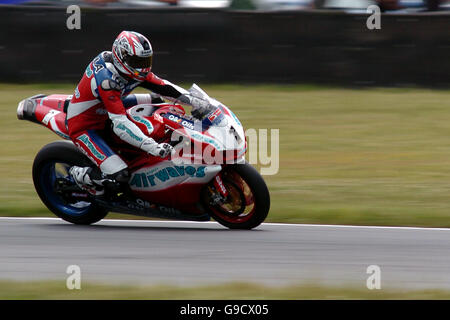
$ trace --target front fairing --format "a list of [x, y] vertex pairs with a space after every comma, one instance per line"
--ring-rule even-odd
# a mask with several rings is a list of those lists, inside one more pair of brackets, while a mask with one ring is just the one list
[[233, 112], [226, 106], [217, 100], [210, 97], [201, 88], [194, 84], [189, 90], [194, 96], [207, 100], [215, 109], [203, 118], [201, 127], [204, 135], [208, 136], [213, 139], [220, 146], [223, 151], [234, 150], [238, 152], [238, 157], [242, 159], [246, 151], [246, 141], [244, 129], [241, 123]]

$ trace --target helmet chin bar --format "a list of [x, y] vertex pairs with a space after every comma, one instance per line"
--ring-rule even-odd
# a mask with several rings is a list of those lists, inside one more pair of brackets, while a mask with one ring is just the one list
[[137, 71], [132, 71], [135, 70], [126, 65], [122, 64], [120, 60], [118, 59], [113, 59], [114, 64], [116, 68], [116, 69], [123, 78], [128, 79], [134, 79], [142, 81], [144, 81], [146, 77], [151, 70], [151, 68], [148, 68], [148, 71], [145, 73]]
[[125, 73], [119, 70], [118, 71], [121, 77], [123, 77], [125, 79], [132, 79], [137, 80], [144, 81], [148, 73], [144, 75], [144, 74], [139, 73], [138, 75], [134, 74]]

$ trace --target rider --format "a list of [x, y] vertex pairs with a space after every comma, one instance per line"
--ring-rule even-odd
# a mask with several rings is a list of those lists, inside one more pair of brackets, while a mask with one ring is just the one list
[[100, 170], [96, 168], [74, 166], [69, 170], [76, 183], [84, 189], [95, 195], [104, 194], [104, 186], [109, 182], [126, 182], [130, 179], [127, 165], [107, 144], [100, 133], [105, 127], [107, 120], [111, 120], [114, 133], [124, 141], [154, 156], [165, 158], [172, 152], [172, 146], [166, 143], [159, 144], [145, 134], [127, 117], [125, 108], [140, 103], [152, 103], [152, 94], [129, 94], [136, 86], [141, 86], [172, 101], [176, 101], [193, 106], [192, 113], [199, 117], [203, 116], [211, 110], [208, 102], [189, 95], [189, 92], [165, 80], [159, 78], [151, 72], [153, 52], [151, 44], [147, 38], [141, 34], [131, 31], [122, 31], [115, 40], [112, 47], [112, 51], [104, 51], [91, 61], [76, 89], [67, 109], [67, 123], [69, 134], [75, 145], [95, 163]]

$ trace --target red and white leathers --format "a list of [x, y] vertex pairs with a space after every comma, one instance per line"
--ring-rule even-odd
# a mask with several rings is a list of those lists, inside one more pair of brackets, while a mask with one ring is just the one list
[[159, 78], [150, 71], [144, 81], [134, 80], [121, 75], [113, 64], [111, 52], [105, 51], [97, 56], [88, 66], [72, 97], [67, 113], [67, 121], [69, 134], [72, 140], [101, 170], [104, 174], [112, 175], [126, 168], [126, 163], [116, 154], [112, 151], [97, 132], [103, 130], [108, 119], [112, 121], [114, 133], [124, 141], [153, 155], [158, 155], [160, 146], [151, 138], [145, 135], [127, 116], [123, 101], [125, 99], [131, 100], [135, 99], [136, 103], [151, 103], [151, 95], [141, 94], [127, 96], [133, 89], [139, 86], [146, 88], [172, 101], [178, 100], [183, 103], [195, 106], [197, 102], [195, 98], [189, 96], [189, 92], [165, 80]]

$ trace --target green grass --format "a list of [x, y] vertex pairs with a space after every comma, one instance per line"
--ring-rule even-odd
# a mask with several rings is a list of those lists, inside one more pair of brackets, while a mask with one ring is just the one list
[[146, 286], [130, 286], [95, 284], [90, 283], [86, 284], [82, 283], [80, 290], [68, 290], [64, 281], [17, 282], [7, 281], [0, 281], [0, 300], [11, 299], [39, 299], [43, 300], [58, 299], [128, 299], [135, 300], [139, 299], [162, 300], [217, 300], [230, 299], [247, 300], [251, 299], [260, 300], [268, 299], [277, 300], [298, 300], [309, 299], [320, 300], [331, 299], [335, 300], [342, 299], [450, 299], [450, 292], [438, 290], [395, 290], [391, 289], [369, 290], [365, 288], [345, 287], [329, 287], [313, 285], [296, 285], [284, 287], [273, 287], [244, 283], [234, 283], [218, 285], [189, 287], [182, 287], [162, 285]]
[[[231, 107], [247, 128], [270, 128], [280, 129], [280, 168], [278, 174], [265, 177], [271, 193], [271, 209], [268, 222], [393, 225], [450, 227], [450, 91], [418, 89], [347, 89], [307, 86], [244, 86], [226, 85], [202, 86], [211, 95]], [[43, 145], [59, 138], [48, 130], [30, 122], [16, 120], [16, 108], [19, 100], [38, 93], [71, 93], [75, 85], [14, 85], [0, 84], [0, 182], [0, 215], [16, 216], [49, 215], [48, 211], [40, 202], [34, 190], [31, 178], [31, 167], [34, 156]]]

